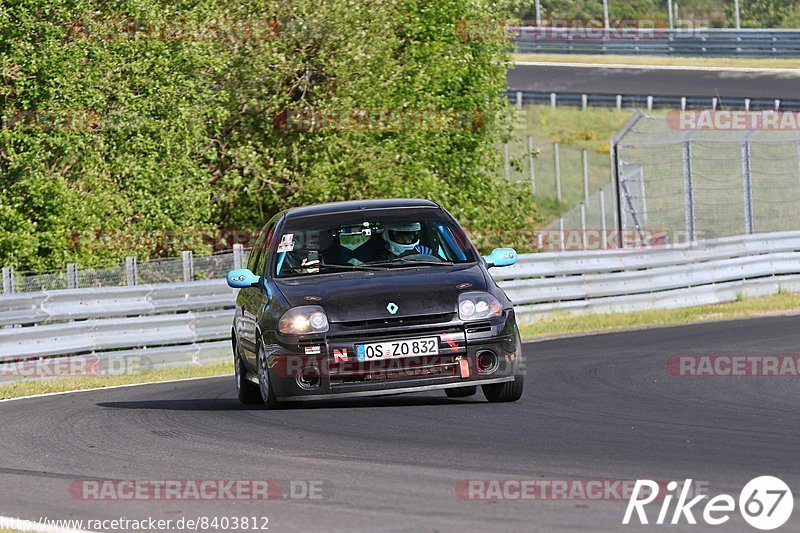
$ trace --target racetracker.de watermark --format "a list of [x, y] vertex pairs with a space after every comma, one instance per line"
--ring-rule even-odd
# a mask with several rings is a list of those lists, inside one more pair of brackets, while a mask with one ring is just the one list
[[739, 355], [675, 355], [668, 358], [666, 362], [666, 371], [668, 375], [675, 377], [800, 377], [800, 355], [737, 354]]
[[281, 131], [295, 132], [346, 131], [379, 132], [450, 132], [479, 131], [485, 126], [485, 114], [478, 110], [458, 110], [454, 109], [430, 110], [395, 109], [352, 109], [330, 110], [288, 109], [275, 114], [273, 118], [274, 126]]
[[[545, 18], [540, 21], [510, 18], [465, 18], [456, 22], [456, 33], [462, 40], [471, 41], [511, 40], [528, 41], [567, 40], [575, 41], [588, 40], [634, 40], [663, 39], [669, 36], [668, 21], [654, 18], [628, 19], [610, 19], [607, 27], [603, 18]], [[692, 34], [701, 28], [703, 24], [693, 24], [682, 29], [682, 35]]]
[[116, 375], [137, 375], [152, 369], [154, 364], [148, 356], [128, 356], [101, 358], [94, 355], [81, 355], [83, 356], [39, 358], [34, 359], [9, 356], [0, 357], [0, 377], [25, 379], [29, 378], [105, 376]]
[[68, 26], [68, 33], [72, 39], [92, 39], [121, 41], [126, 40], [175, 41], [262, 41], [276, 38], [280, 34], [282, 25], [279, 20], [271, 18], [209, 19], [193, 18], [96, 18], [71, 21]]
[[[464, 479], [457, 482], [455, 487], [456, 497], [461, 500], [521, 501], [628, 501], [635, 492], [636, 479], [552, 479], [534, 478], [532, 479]], [[662, 482], [654, 489], [648, 489], [648, 496], [652, 495], [654, 499], [662, 498], [666, 493], [666, 482]], [[704, 481], [696, 481], [693, 486], [693, 494], [703, 494], [707, 492], [708, 483]]]
[[99, 479], [83, 479], [73, 481], [68, 488], [71, 499], [90, 501], [247, 501], [288, 500], [322, 500], [331, 497], [329, 484], [321, 480], [230, 479], [191, 479], [187, 480], [165, 479], [137, 479], [121, 480]]
[[680, 131], [785, 131], [796, 132], [800, 131], [800, 112], [767, 110], [759, 111], [690, 110], [686, 111], [671, 111], [666, 118], [666, 123], [669, 128]]

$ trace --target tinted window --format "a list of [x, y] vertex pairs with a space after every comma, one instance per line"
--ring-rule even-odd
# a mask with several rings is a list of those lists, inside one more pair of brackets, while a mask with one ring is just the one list
[[388, 269], [422, 265], [434, 267], [438, 265], [476, 262], [476, 256], [463, 230], [436, 210], [425, 210], [404, 214], [382, 211], [378, 213], [362, 212], [290, 219], [283, 225], [277, 246], [278, 260], [275, 268], [277, 277], [289, 277], [341, 271], [350, 268]]

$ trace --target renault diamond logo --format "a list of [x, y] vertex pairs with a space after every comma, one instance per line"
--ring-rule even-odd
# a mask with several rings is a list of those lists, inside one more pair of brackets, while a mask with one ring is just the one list
[[386, 310], [392, 315], [396, 314], [396, 313], [399, 309], [397, 305], [395, 303], [391, 302], [387, 305]]

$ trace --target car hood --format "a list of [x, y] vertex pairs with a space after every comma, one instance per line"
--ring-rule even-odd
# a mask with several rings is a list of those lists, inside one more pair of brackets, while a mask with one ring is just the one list
[[[457, 312], [457, 295], [461, 292], [487, 289], [484, 275], [478, 264], [394, 269], [373, 272], [361, 271], [293, 278], [285, 280], [276, 280], [277, 287], [292, 307], [303, 305], [321, 305], [325, 310], [331, 322], [346, 322], [370, 320], [393, 317], [397, 318]], [[391, 302], [397, 306], [396, 312], [392, 315], [387, 308]]]

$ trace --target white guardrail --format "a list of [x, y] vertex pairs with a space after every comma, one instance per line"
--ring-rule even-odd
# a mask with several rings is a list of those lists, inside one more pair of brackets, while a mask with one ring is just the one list
[[[236, 291], [229, 289], [223, 279], [182, 283], [91, 289], [75, 289], [0, 295], [0, 383], [59, 373], [41, 362], [59, 361], [55, 368], [70, 368], [69, 361], [87, 362], [112, 373], [128, 371], [130, 367], [118, 361], [135, 361], [147, 369], [221, 361], [230, 357], [230, 331]], [[724, 302], [785, 291], [800, 292], [800, 231], [723, 238], [660, 248], [542, 253], [520, 255], [517, 265], [490, 271], [513, 301], [520, 323], [532, 322], [554, 313], [602, 313], [675, 308]]]

